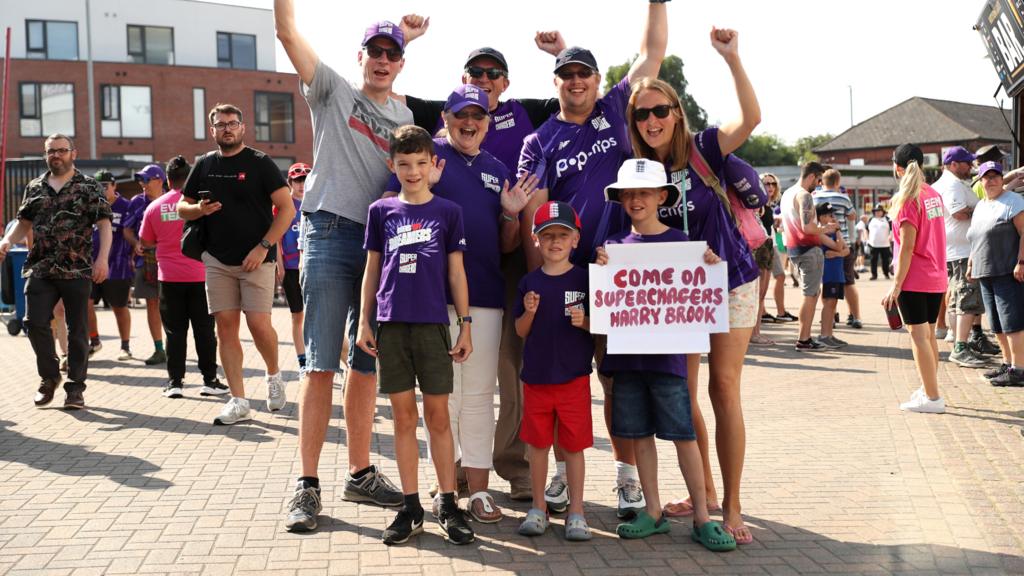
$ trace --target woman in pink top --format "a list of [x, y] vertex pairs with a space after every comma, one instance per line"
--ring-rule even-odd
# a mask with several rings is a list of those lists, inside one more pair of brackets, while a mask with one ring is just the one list
[[208, 312], [205, 288], [205, 268], [203, 264], [182, 254], [180, 245], [184, 223], [178, 216], [176, 206], [181, 197], [181, 189], [191, 168], [181, 155], [168, 162], [166, 172], [170, 190], [150, 203], [145, 210], [140, 232], [140, 240], [146, 248], [156, 247], [160, 296], [159, 310], [166, 337], [167, 367], [169, 379], [163, 391], [164, 396], [170, 398], [182, 398], [189, 323], [191, 322], [199, 367], [203, 375], [204, 385], [199, 394], [205, 396], [226, 394], [229, 389], [217, 378], [217, 344], [214, 319]]
[[941, 196], [925, 182], [923, 171], [923, 152], [914, 144], [903, 144], [896, 149], [893, 157], [895, 174], [899, 181], [899, 189], [891, 202], [889, 215], [892, 220], [896, 257], [894, 284], [882, 303], [887, 309], [897, 303], [904, 323], [910, 333], [913, 353], [922, 386], [912, 394], [910, 400], [900, 405], [901, 410], [931, 413], [944, 413], [945, 403], [939, 393], [937, 380], [938, 348], [934, 333], [942, 298], [947, 289], [947, 279], [945, 261], [945, 229]]

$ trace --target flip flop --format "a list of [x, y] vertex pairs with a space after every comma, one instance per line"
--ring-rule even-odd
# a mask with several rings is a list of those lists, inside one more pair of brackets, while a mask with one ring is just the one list
[[625, 539], [641, 539], [656, 534], [665, 534], [669, 532], [671, 528], [669, 520], [664, 517], [656, 521], [646, 511], [641, 509], [632, 521], [626, 523], [622, 523], [617, 526], [616, 532], [619, 537]]
[[722, 525], [715, 521], [708, 521], [699, 527], [694, 526], [691, 533], [691, 538], [696, 542], [701, 544], [711, 551], [722, 552], [735, 550], [737, 542], [733, 535], [726, 529], [724, 531]]
[[[670, 517], [685, 517], [693, 515], [694, 511], [692, 500], [688, 497], [680, 500], [674, 500], [670, 502], [663, 507], [663, 515]], [[720, 504], [715, 503], [708, 506], [708, 513], [722, 512], [722, 508]]]
[[[753, 536], [748, 527], [745, 525], [735, 528], [729, 526], [723, 523], [722, 528], [734, 538], [737, 545], [747, 545], [753, 543]], [[747, 531], [745, 536], [738, 535], [743, 530]]]
[[775, 341], [761, 334], [752, 335], [749, 341], [751, 344], [765, 346], [771, 346], [776, 345]]

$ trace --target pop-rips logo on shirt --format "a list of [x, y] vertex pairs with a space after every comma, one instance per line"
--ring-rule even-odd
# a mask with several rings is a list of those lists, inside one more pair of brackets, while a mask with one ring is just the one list
[[571, 311], [574, 309], [584, 309], [584, 303], [587, 297], [587, 293], [580, 291], [566, 291], [564, 294], [564, 314], [566, 317], [571, 316]]
[[568, 158], [561, 158], [556, 161], [556, 177], [561, 177], [564, 172], [568, 170], [570, 166], [575, 166], [581, 173], [590, 157], [596, 154], [602, 154], [617, 146], [619, 144], [614, 136], [609, 138], [595, 142], [589, 151], [580, 150], [576, 155]]

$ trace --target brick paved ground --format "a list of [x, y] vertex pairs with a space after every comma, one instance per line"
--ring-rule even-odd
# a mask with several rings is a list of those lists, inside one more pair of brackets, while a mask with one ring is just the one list
[[[882, 283], [861, 284], [867, 323], [863, 331], [841, 330], [838, 334], [853, 344], [841, 353], [799, 354], [790, 347], [795, 326], [765, 328], [787, 345], [751, 350], [744, 378], [748, 441], [744, 506], [757, 543], [728, 554], [711, 554], [689, 541], [687, 524], [675, 524], [672, 534], [632, 543], [616, 539], [609, 446], [603, 424], [596, 427], [597, 446], [588, 452], [587, 513], [597, 535], [591, 543], [569, 545], [561, 539], [561, 520], [547, 536], [531, 540], [514, 534], [526, 505], [497, 497], [511, 517], [494, 526], [478, 526], [478, 542], [465, 548], [446, 545], [432, 528], [412, 546], [385, 548], [378, 540], [391, 512], [341, 501], [339, 483], [345, 472], [345, 424], [336, 406], [322, 460], [324, 511], [318, 533], [294, 536], [283, 531], [283, 511], [296, 474], [296, 405], [272, 416], [264, 411], [262, 373], [252, 341], [246, 341], [248, 387], [258, 409], [252, 422], [232, 427], [212, 427], [222, 401], [198, 397], [199, 378], [192, 365], [184, 400], [166, 400], [160, 395], [164, 369], [116, 361], [117, 341], [110, 336], [91, 366], [86, 411], [34, 410], [30, 401], [38, 378], [27, 338], [0, 336], [0, 573], [101, 574], [137, 573], [384, 574], [461, 574], [505, 572], [570, 574], [731, 574], [1024, 573], [1024, 484], [1020, 480], [1024, 455], [1024, 389], [995, 389], [980, 381], [979, 373], [942, 362], [939, 379], [949, 407], [946, 416], [902, 414], [896, 406], [917, 386], [906, 335], [887, 330], [879, 305]], [[379, 398], [373, 449], [385, 470], [397, 480], [387, 402]], [[274, 312], [286, 376], [297, 379], [286, 308]], [[663, 443], [662, 491], [665, 499], [684, 494], [683, 483]], [[101, 310], [101, 327], [108, 336], [115, 333], [111, 313]], [[137, 356], [152, 351], [144, 337], [132, 340]], [[144, 315], [134, 310], [135, 334], [144, 334]], [[789, 310], [796, 312], [797, 292], [788, 288]], [[288, 398], [295, 399], [298, 385], [291, 384]], [[492, 486], [503, 491], [508, 485], [496, 479]], [[595, 397], [595, 423], [602, 405]], [[711, 416], [706, 394], [700, 400]], [[430, 480], [424, 467], [421, 486]]]

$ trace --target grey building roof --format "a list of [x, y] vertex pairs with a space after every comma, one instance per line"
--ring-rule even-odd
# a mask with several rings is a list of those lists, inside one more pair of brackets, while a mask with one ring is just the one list
[[917, 97], [913, 97], [852, 127], [828, 142], [814, 149], [815, 152], [832, 152], [846, 150], [892, 147], [908, 142], [917, 144], [930, 143], [964, 142], [974, 140], [1011, 141], [1011, 134], [999, 108], [992, 106], [981, 105]]

